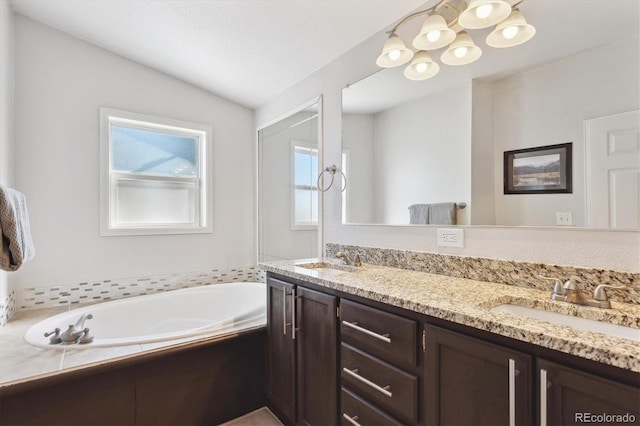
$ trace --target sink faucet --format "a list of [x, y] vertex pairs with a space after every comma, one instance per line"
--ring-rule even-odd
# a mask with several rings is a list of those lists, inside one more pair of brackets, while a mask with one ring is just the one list
[[539, 278], [546, 280], [554, 281], [554, 288], [551, 294], [551, 299], [580, 305], [584, 305], [608, 309], [612, 307], [605, 289], [607, 288], [616, 289], [625, 289], [625, 286], [614, 286], [605, 284], [601, 284], [596, 287], [593, 294], [593, 298], [586, 298], [577, 285], [579, 278], [573, 276], [563, 284], [561, 280], [557, 278], [553, 278], [539, 275]]
[[576, 277], [572, 277], [567, 281], [566, 281], [563, 287], [565, 291], [566, 295], [566, 301], [570, 303], [581, 305], [587, 305], [587, 300], [582, 293], [578, 287], [576, 283], [578, 281]]
[[361, 261], [359, 255], [356, 255], [355, 259], [353, 260], [345, 253], [341, 251], [340, 251], [336, 253], [336, 258], [338, 258], [342, 259], [344, 264], [351, 265], [353, 265], [357, 267], [361, 266]]

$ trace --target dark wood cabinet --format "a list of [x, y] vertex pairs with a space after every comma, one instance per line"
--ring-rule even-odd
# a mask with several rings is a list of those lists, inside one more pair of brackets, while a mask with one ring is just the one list
[[294, 285], [278, 280], [269, 278], [267, 288], [267, 331], [268, 341], [267, 364], [267, 397], [277, 415], [286, 423], [291, 424], [296, 420], [296, 353], [295, 342], [292, 333], [294, 306]]
[[268, 304], [267, 308], [269, 348], [268, 353], [268, 398], [270, 407], [285, 424], [322, 425], [337, 424], [338, 379], [337, 372], [337, 307], [338, 301], [336, 297], [295, 285], [269, 276], [267, 280]]
[[590, 423], [603, 424], [640, 424], [640, 390], [549, 361], [542, 359], [538, 359], [537, 364], [538, 387], [539, 391], [537, 401], [539, 409], [539, 424], [544, 425], [569, 425]]
[[532, 356], [431, 325], [425, 325], [426, 337], [425, 360], [426, 414], [427, 424], [442, 425], [507, 425], [512, 424], [527, 425], [532, 423]]
[[309, 425], [333, 425], [337, 423], [337, 298], [332, 296], [298, 286], [296, 295], [297, 301], [297, 323], [298, 329], [296, 337], [298, 354], [297, 359], [298, 395], [298, 424]]

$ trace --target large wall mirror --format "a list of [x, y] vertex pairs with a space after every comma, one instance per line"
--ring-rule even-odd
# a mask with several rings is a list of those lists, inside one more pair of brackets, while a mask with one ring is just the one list
[[[638, 230], [640, 221], [640, 138], [639, 134], [640, 120], [640, 3], [636, 0], [564, 0], [548, 1], [526, 0], [518, 6], [537, 31], [536, 36], [526, 44], [506, 49], [496, 49], [486, 46], [484, 39], [490, 30], [475, 30], [471, 35], [484, 52], [481, 58], [471, 65], [456, 67], [440, 64], [440, 73], [429, 80], [411, 81], [403, 77], [403, 67], [384, 69], [343, 89], [343, 168], [347, 173], [348, 186], [343, 197], [343, 223], [406, 225], [419, 222], [411, 220], [410, 206], [435, 203], [464, 203], [467, 208], [456, 210], [456, 224], [461, 225], [539, 226], [563, 226]], [[571, 193], [504, 193], [505, 152], [515, 151], [571, 143]], [[520, 163], [544, 163], [545, 157], [534, 150], [530, 160], [518, 159]], [[404, 40], [411, 40], [417, 29], [408, 27]], [[439, 63], [440, 50], [431, 55]], [[611, 158], [619, 162], [614, 165], [607, 163]]]

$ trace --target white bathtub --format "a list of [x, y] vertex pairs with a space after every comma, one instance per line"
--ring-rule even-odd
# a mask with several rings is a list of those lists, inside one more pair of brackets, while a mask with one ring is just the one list
[[[260, 326], [266, 324], [266, 291], [264, 283], [243, 282], [219, 284], [171, 291], [110, 301], [83, 307], [52, 316], [32, 326], [25, 334], [25, 340], [30, 344], [41, 347], [67, 349], [83, 349], [99, 347], [127, 345], [172, 340], [207, 334], [220, 335]], [[49, 338], [43, 335], [59, 327], [61, 334], [82, 315], [90, 313], [92, 317], [83, 323], [94, 337], [92, 343], [67, 345], [61, 344], [51, 344]]]

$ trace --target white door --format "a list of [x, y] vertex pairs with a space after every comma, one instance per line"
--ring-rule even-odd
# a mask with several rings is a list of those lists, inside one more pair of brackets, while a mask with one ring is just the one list
[[630, 112], [586, 120], [587, 195], [587, 225], [591, 227], [629, 229], [640, 229], [640, 110]]

